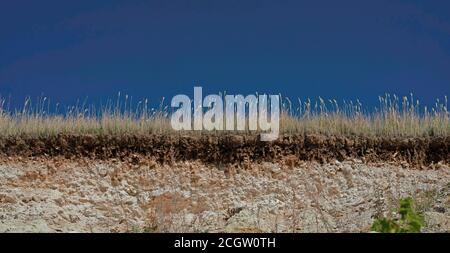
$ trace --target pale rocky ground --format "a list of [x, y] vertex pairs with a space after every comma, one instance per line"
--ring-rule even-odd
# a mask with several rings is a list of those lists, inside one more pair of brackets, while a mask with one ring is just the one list
[[137, 159], [130, 162], [85, 160], [78, 161], [51, 158], [31, 160], [5, 159], [0, 162], [0, 232], [224, 232], [368, 232], [375, 216], [389, 216], [401, 197], [412, 196], [416, 200], [417, 208], [425, 214], [426, 222], [425, 232], [450, 232], [450, 168], [443, 165], [433, 169], [419, 169], [386, 164], [367, 165], [359, 161], [336, 162], [322, 165], [314, 162], [305, 162], [290, 168], [274, 163], [251, 164], [247, 169], [218, 165], [205, 165], [199, 162], [181, 162], [170, 165], [161, 165], [146, 159]]

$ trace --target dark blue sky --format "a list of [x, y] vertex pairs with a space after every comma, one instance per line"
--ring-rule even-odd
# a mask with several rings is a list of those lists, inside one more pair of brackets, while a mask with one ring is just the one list
[[209, 0], [181, 1], [48, 1], [12, 1], [0, 0], [0, 94], [13, 96], [15, 104], [22, 102], [24, 96], [34, 97], [44, 94], [59, 102], [70, 103], [88, 96], [92, 102], [115, 96], [120, 90], [137, 98], [147, 97], [156, 102], [162, 96], [170, 97], [180, 93], [193, 94], [193, 85], [202, 85], [207, 93], [226, 90], [230, 94], [238, 93], [247, 94], [256, 92], [280, 93], [292, 97], [318, 97], [345, 99], [359, 98], [367, 104], [375, 104], [377, 96], [387, 92], [406, 95], [412, 92], [424, 102], [431, 103], [435, 98], [450, 94], [450, 0], [420, 1], [360, 1], [325, 1], [321, 0], [309, 1], [213, 1]]

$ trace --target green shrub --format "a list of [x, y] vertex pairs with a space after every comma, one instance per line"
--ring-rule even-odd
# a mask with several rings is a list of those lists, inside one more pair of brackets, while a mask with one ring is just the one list
[[413, 207], [413, 200], [411, 197], [400, 199], [400, 207], [397, 211], [400, 217], [395, 219], [381, 218], [375, 220], [372, 226], [372, 231], [384, 233], [417, 233], [421, 232], [421, 228], [424, 224], [424, 220], [422, 216], [415, 211]]

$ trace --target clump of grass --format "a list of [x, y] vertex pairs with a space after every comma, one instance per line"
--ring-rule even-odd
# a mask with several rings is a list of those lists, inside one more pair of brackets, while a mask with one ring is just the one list
[[328, 135], [343, 135], [405, 137], [432, 136], [450, 136], [450, 115], [447, 109], [447, 98], [445, 95], [443, 103], [438, 98], [433, 108], [420, 107], [419, 100], [415, 100], [412, 94], [408, 97], [399, 98], [399, 96], [386, 94], [384, 97], [379, 97], [380, 106], [368, 112], [359, 100], [355, 102], [351, 101], [346, 101], [342, 104], [338, 104], [337, 100], [330, 100], [327, 102], [323, 99], [319, 97], [318, 101], [312, 102], [309, 98], [305, 101], [299, 100], [296, 112], [292, 108], [292, 102], [288, 99], [284, 100], [288, 102], [283, 103], [283, 114], [281, 118], [281, 131], [287, 133], [316, 133]]
[[93, 105], [87, 106], [85, 103], [63, 108], [64, 112], [59, 113], [60, 108], [56, 105], [51, 113], [50, 103], [48, 98], [38, 99], [36, 105], [32, 105], [32, 101], [26, 98], [23, 108], [14, 112], [4, 109], [5, 100], [0, 99], [0, 136], [17, 136], [21, 135], [32, 136], [48, 136], [60, 134], [79, 134], [110, 135], [162, 133], [170, 131], [170, 121], [167, 106], [163, 108], [163, 100], [161, 103], [161, 107], [157, 109], [148, 107], [148, 100], [139, 101], [135, 108], [132, 107], [128, 95], [121, 99], [120, 92], [118, 98], [114, 103], [110, 100], [98, 111]]
[[[438, 99], [433, 107], [421, 107], [419, 101], [412, 96], [401, 98], [395, 95], [387, 94], [379, 99], [379, 107], [369, 110], [363, 107], [360, 101], [345, 101], [340, 104], [335, 100], [326, 101], [320, 97], [315, 101], [308, 99], [304, 101], [299, 100], [295, 106], [288, 97], [282, 99], [282, 112], [280, 126], [281, 133], [288, 134], [314, 134], [352, 136], [418, 137], [441, 136], [450, 136], [450, 114], [447, 109], [447, 96], [442, 102]], [[170, 108], [164, 105], [164, 100], [161, 101], [159, 108], [150, 108], [147, 100], [139, 101], [134, 105], [131, 97], [119, 95], [116, 101], [110, 100], [98, 110], [94, 105], [79, 104], [61, 109], [58, 104], [52, 105], [47, 98], [40, 99], [34, 104], [28, 98], [20, 110], [11, 111], [5, 104], [5, 99], [0, 99], [0, 137], [27, 135], [31, 136], [50, 136], [60, 134], [74, 134], [115, 135], [130, 134], [141, 135], [157, 133], [174, 133], [170, 125]], [[203, 130], [200, 134], [207, 132]]]

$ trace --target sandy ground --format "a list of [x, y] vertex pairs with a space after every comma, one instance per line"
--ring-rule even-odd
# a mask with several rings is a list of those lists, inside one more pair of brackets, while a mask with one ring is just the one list
[[200, 162], [182, 162], [169, 165], [161, 165], [149, 160], [136, 157], [126, 162], [115, 160], [102, 161], [96, 160], [67, 160], [60, 158], [38, 159], [3, 159], [0, 163], [0, 232], [224, 232], [368, 232], [375, 217], [391, 215], [400, 197], [412, 196], [416, 201], [417, 209], [425, 214], [426, 222], [425, 232], [450, 231], [450, 168], [443, 165], [433, 169], [411, 168], [387, 164], [365, 164], [357, 160], [324, 164], [305, 162], [289, 167], [274, 163], [252, 164], [244, 169], [237, 166], [207, 165]]

